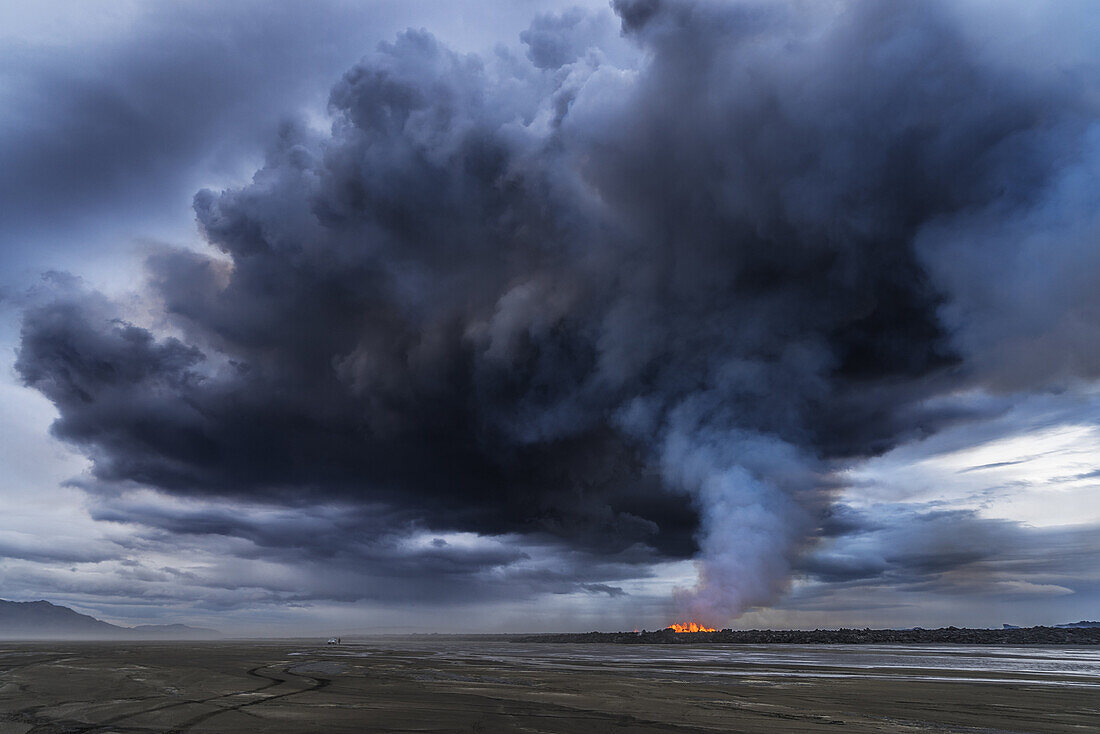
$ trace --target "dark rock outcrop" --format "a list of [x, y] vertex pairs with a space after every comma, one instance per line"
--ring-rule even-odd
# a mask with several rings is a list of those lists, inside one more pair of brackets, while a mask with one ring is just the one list
[[724, 630], [713, 632], [677, 633], [669, 629], [651, 632], [628, 632], [532, 635], [515, 638], [517, 642], [595, 643], [636, 644], [713, 644], [717, 643], [750, 644], [952, 644], [979, 645], [1100, 645], [1100, 628], [1086, 627], [1039, 627], [1004, 629], [976, 629], [951, 627], [935, 629], [914, 628], [901, 630], [884, 629], [788, 630]]

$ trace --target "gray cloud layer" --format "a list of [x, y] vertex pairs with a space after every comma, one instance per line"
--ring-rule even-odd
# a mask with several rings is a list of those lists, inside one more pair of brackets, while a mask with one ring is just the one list
[[[524, 35], [528, 57], [459, 55], [424, 31], [407, 31], [347, 72], [330, 92], [331, 134], [286, 125], [251, 185], [194, 197], [198, 222], [218, 256], [166, 250], [149, 259], [150, 287], [175, 338], [119, 320], [107, 299], [74, 286], [25, 313], [17, 370], [61, 412], [53, 431], [93, 459], [93, 489], [106, 493], [141, 485], [177, 495], [303, 505], [330, 502], [372, 508], [347, 520], [349, 539], [420, 527], [545, 539], [593, 558], [616, 557], [641, 565], [659, 558], [703, 558], [701, 585], [683, 598], [687, 610], [719, 623], [781, 594], [794, 567], [837, 580], [881, 573], [891, 558], [798, 560], [821, 530], [836, 467], [976, 415], [950, 395], [965, 388], [1039, 389], [1098, 374], [1092, 331], [1078, 317], [1094, 311], [1095, 296], [1074, 265], [1095, 238], [1095, 110], [1079, 80], [1021, 79], [977, 53], [938, 5], [845, 4], [839, 11], [781, 3], [614, 2], [625, 35], [643, 52], [638, 68], [614, 64], [601, 49], [614, 27], [582, 12], [540, 17]], [[275, 548], [262, 532], [219, 518], [169, 517], [116, 507], [114, 516], [176, 532], [225, 533]], [[1041, 346], [1056, 368], [1005, 368], [1005, 357]], [[1003, 288], [1022, 294], [1063, 293], [1060, 299], [1014, 298], [1005, 319]], [[330, 540], [302, 536], [297, 552], [325, 554]], [[600, 589], [608, 575], [573, 577], [573, 588]], [[472, 568], [509, 562], [477, 557]], [[1034, 259], [1037, 240], [1054, 253]]]

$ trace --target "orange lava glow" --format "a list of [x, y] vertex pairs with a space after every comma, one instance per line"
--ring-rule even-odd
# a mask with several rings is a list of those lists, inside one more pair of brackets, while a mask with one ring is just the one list
[[674, 623], [668, 626], [677, 633], [712, 632], [718, 631], [716, 629], [703, 626], [694, 621], [692, 621], [685, 624], [683, 623]]

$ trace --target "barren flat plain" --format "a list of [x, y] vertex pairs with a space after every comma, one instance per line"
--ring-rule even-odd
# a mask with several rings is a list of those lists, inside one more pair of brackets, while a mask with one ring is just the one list
[[167, 732], [744, 732], [748, 734], [775, 732], [1094, 732], [1100, 730], [1100, 651], [1094, 647], [684, 645], [527, 644], [497, 638], [424, 637], [361, 639], [334, 647], [307, 640], [164, 643], [0, 642], [0, 734]]

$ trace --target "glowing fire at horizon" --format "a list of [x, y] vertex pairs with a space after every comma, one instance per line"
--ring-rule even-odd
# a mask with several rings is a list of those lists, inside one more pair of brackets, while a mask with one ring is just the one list
[[717, 629], [703, 626], [694, 621], [686, 623], [674, 623], [667, 627], [678, 633], [711, 632], [716, 632]]

